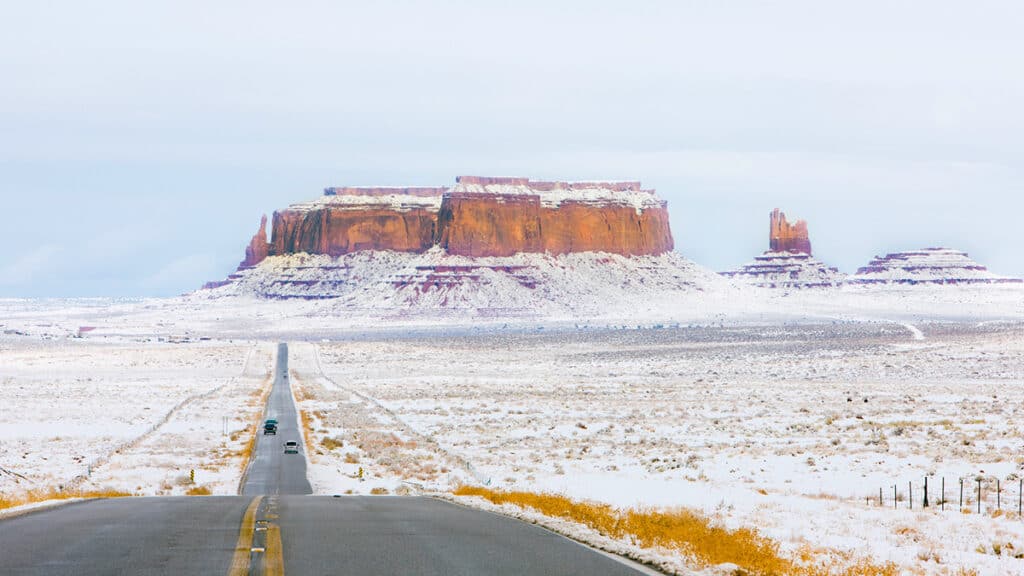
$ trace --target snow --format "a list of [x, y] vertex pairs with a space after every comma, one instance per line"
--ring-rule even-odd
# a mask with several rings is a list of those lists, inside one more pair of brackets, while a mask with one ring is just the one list
[[262, 408], [252, 394], [266, 377], [270, 364], [269, 344], [194, 343], [189, 345], [108, 343], [71, 339], [55, 343], [21, 338], [0, 343], [0, 390], [5, 402], [0, 424], [0, 468], [22, 475], [0, 474], [0, 492], [16, 497], [30, 490], [54, 488], [92, 490], [112, 489], [142, 495], [181, 494], [191, 486], [181, 480], [196, 468], [196, 483], [220, 494], [235, 494], [243, 460], [241, 453], [254, 413]]
[[[634, 259], [603, 254], [537, 255], [467, 261], [434, 252], [418, 255], [381, 252], [332, 258], [303, 256], [270, 259], [224, 288], [167, 299], [0, 300], [0, 467], [25, 475], [28, 481], [0, 472], [0, 490], [5, 496], [34, 488], [116, 489], [141, 494], [183, 494], [192, 468], [199, 484], [218, 494], [235, 493], [242, 472], [244, 441], [253, 432], [270, 374], [275, 341], [288, 340], [297, 405], [312, 421], [309, 476], [318, 493], [441, 493], [460, 483], [557, 493], [624, 506], [693, 507], [732, 527], [755, 526], [791, 553], [805, 546], [897, 563], [915, 573], [942, 574], [962, 566], [998, 576], [1023, 573], [1022, 563], [1005, 552], [1024, 549], [1024, 526], [1013, 509], [1019, 477], [1023, 475], [1024, 288], [1018, 285], [867, 285], [818, 290], [763, 289], [722, 278], [675, 254]], [[920, 508], [920, 484], [927, 475], [933, 500], [943, 477], [951, 499], [960, 479], [984, 479], [984, 514]], [[680, 559], [664, 551], [639, 551], [627, 542], [610, 542], [564, 522], [543, 520], [564, 532], [640, 557], [680, 566]], [[915, 484], [915, 509], [892, 508], [891, 486], [905, 498], [907, 481]], [[423, 289], [425, 278], [461, 266], [445, 289]], [[274, 279], [320, 280], [315, 287], [274, 285]], [[996, 479], [1001, 482], [1004, 514], [994, 517]], [[292, 299], [253, 298], [259, 289]], [[965, 508], [976, 511], [973, 491], [967, 490]], [[97, 327], [79, 339], [79, 326]]]
[[416, 209], [424, 209], [436, 212], [440, 209], [442, 199], [440, 195], [436, 196], [424, 196], [397, 193], [393, 194], [365, 195], [325, 195], [310, 201], [294, 204], [287, 209], [293, 211], [306, 212], [321, 209], [327, 207], [339, 209], [361, 210], [370, 209], [387, 209], [400, 212], [404, 212]]
[[[549, 491], [621, 506], [690, 507], [734, 527], [755, 526], [792, 554], [805, 545], [898, 564], [931, 575], [962, 566], [997, 575], [1021, 574], [1024, 562], [993, 550], [1024, 547], [1024, 525], [1016, 515], [1017, 480], [1024, 472], [1020, 425], [1024, 400], [1024, 325], [926, 324], [919, 327], [928, 340], [915, 339], [903, 324], [850, 323], [843, 324], [611, 331], [565, 331], [369, 339], [339, 343], [296, 345], [294, 371], [318, 416], [317, 435], [336, 437], [345, 447], [322, 451], [313, 465], [318, 490], [366, 492], [369, 487], [443, 492], [460, 483], [485, 484], [498, 489]], [[961, 512], [956, 505], [959, 478], [973, 486], [975, 477], [984, 478], [983, 514]], [[397, 435], [387, 448], [361, 446], [360, 437], [388, 429]], [[892, 485], [905, 499], [908, 481], [914, 483], [914, 510], [903, 499], [892, 509]], [[932, 508], [920, 509], [923, 477], [929, 478]], [[944, 512], [936, 507], [942, 478], [951, 504]], [[1002, 481], [1002, 515], [995, 517], [995, 479]], [[965, 509], [975, 510], [974, 493], [967, 489]], [[350, 478], [358, 465], [366, 471], [363, 482]], [[353, 453], [360, 463], [345, 464], [347, 453]]]
[[724, 272], [723, 275], [741, 280], [752, 285], [767, 288], [776, 288], [793, 289], [831, 287], [843, 285], [845, 275], [804, 253], [779, 252], [767, 251], [753, 261], [736, 270]]
[[1021, 281], [994, 274], [972, 259], [964, 252], [942, 248], [929, 248], [921, 250], [895, 253], [872, 260], [866, 267], [860, 269], [849, 281], [862, 284], [877, 283], [992, 283]]
[[657, 197], [654, 191], [637, 189], [619, 190], [604, 187], [599, 183], [576, 182], [572, 183], [561, 183], [550, 190], [531, 187], [529, 183], [524, 185], [498, 183], [485, 185], [461, 182], [452, 187], [452, 192], [495, 194], [516, 196], [523, 195], [539, 196], [542, 207], [555, 208], [568, 201], [606, 205], [611, 204], [629, 206], [635, 209], [638, 214], [644, 209], [665, 207], [665, 202]]

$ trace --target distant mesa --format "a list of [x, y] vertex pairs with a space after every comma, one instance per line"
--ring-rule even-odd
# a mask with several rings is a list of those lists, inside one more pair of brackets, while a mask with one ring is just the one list
[[[266, 217], [249, 243], [238, 269], [224, 281], [207, 283], [206, 288], [220, 288], [243, 280], [260, 295], [271, 297], [331, 298], [349, 291], [361, 280], [383, 272], [369, 268], [390, 260], [388, 288], [426, 290], [466, 286], [485, 277], [530, 290], [542, 283], [532, 269], [539, 260], [523, 256], [554, 257], [593, 254], [628, 258], [664, 256], [683, 261], [675, 252], [666, 203], [638, 181], [590, 182], [536, 181], [520, 177], [459, 176], [451, 187], [329, 187], [320, 198], [273, 212], [269, 240]], [[319, 258], [303, 270], [302, 259], [322, 256], [333, 259], [330, 263]], [[399, 255], [423, 255], [418, 260]], [[579, 260], [601, 262], [598, 257]]]
[[639, 182], [581, 182], [531, 181], [526, 178], [460, 176], [454, 187], [341, 187], [327, 188], [323, 197], [314, 201], [294, 205], [273, 214], [272, 238], [265, 252], [259, 247], [260, 235], [254, 238], [243, 264], [248, 267], [268, 256], [302, 253], [337, 256], [363, 250], [386, 250], [421, 253], [437, 245], [450, 254], [470, 256], [508, 256], [519, 253], [564, 253], [598, 251], [626, 255], [657, 255], [674, 249], [665, 203], [651, 190], [642, 190]]
[[911, 251], [891, 253], [883, 257], [876, 257], [866, 266], [862, 267], [847, 281], [851, 285], [905, 285], [928, 284], [954, 285], [985, 284], [1022, 283], [1021, 279], [1004, 277], [993, 274], [984, 266], [971, 259], [965, 252], [938, 247]]
[[770, 213], [769, 242], [769, 250], [758, 256], [751, 262], [738, 269], [721, 273], [751, 285], [768, 288], [800, 289], [834, 287], [839, 286], [843, 283], [845, 276], [835, 268], [829, 266], [813, 258], [807, 223], [803, 219], [791, 224], [787, 221], [785, 214], [777, 208]]

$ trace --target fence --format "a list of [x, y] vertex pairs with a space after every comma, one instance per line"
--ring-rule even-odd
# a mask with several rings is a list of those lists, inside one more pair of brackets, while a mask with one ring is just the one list
[[956, 478], [948, 484], [945, 477], [938, 478], [925, 476], [919, 485], [909, 480], [906, 485], [894, 484], [887, 487], [879, 487], [877, 498], [870, 496], [866, 498], [867, 502], [882, 507], [891, 506], [894, 510], [903, 507], [908, 509], [921, 508], [938, 508], [943, 511], [948, 508], [959, 512], [994, 513], [1006, 511], [1016, 511], [1020, 519], [1024, 519], [1024, 479], [1017, 478], [1004, 482], [997, 478], [986, 477]]

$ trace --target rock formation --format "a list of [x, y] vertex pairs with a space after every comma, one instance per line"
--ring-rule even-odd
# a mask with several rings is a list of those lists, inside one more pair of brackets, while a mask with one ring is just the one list
[[806, 221], [799, 220], [792, 224], [788, 223], [785, 214], [777, 208], [770, 213], [770, 252], [786, 252], [812, 254]]
[[777, 208], [770, 213], [769, 249], [753, 261], [737, 269], [721, 273], [759, 287], [793, 289], [834, 287], [843, 284], [845, 275], [812, 257], [806, 221], [800, 220], [791, 225], [786, 219], [785, 215]]
[[[532, 181], [526, 178], [460, 176], [452, 187], [335, 187], [324, 189], [324, 196], [273, 213], [271, 239], [267, 240], [266, 219], [246, 250], [246, 259], [226, 281], [206, 284], [208, 288], [245, 284], [253, 292], [271, 298], [333, 298], [346, 293], [369, 277], [380, 278], [378, 289], [400, 291], [405, 294], [432, 294], [438, 290], [451, 293], [453, 300], [470, 299], [483, 282], [497, 289], [502, 285], [511, 290], [535, 290], [542, 281], [539, 269], [562, 275], [559, 257], [579, 255], [587, 264], [606, 262], [588, 273], [607, 274], [613, 260], [638, 271], [637, 282], [658, 285], [689, 282], [679, 270], [691, 266], [674, 253], [666, 203], [635, 181], [613, 182]], [[665, 261], [631, 262], [630, 258], [665, 256]]]
[[261, 220], [260, 228], [250, 241], [245, 251], [245, 258], [239, 265], [239, 269], [249, 268], [259, 264], [268, 256], [269, 248], [266, 229], [267, 221], [266, 215], [264, 215]]
[[[666, 206], [651, 190], [641, 190], [639, 182], [588, 183], [534, 182], [524, 178], [495, 178], [468, 176], [458, 178], [453, 188], [327, 188], [322, 198], [274, 212], [269, 255], [304, 253], [337, 256], [363, 250], [388, 250], [421, 253], [438, 244], [449, 254], [477, 257], [535, 253], [608, 252], [627, 256], [662, 254], [674, 248]], [[252, 259], [247, 253], [246, 266], [260, 259], [254, 238]]]
[[1021, 279], [1003, 277], [993, 274], [984, 266], [971, 259], [965, 252], [943, 248], [926, 248], [921, 250], [892, 253], [874, 259], [866, 266], [859, 269], [856, 274], [849, 279], [848, 283], [861, 285], [884, 284], [897, 285], [934, 284], [946, 284], [950, 285], [973, 284], [1022, 283]]

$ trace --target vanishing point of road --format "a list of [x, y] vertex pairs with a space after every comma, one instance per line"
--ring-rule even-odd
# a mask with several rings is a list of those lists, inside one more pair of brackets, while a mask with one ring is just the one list
[[430, 498], [385, 496], [314, 496], [306, 475], [305, 452], [284, 455], [282, 445], [287, 439], [302, 442], [302, 432], [290, 388], [287, 345], [279, 344], [273, 387], [265, 411], [266, 417], [279, 420], [278, 435], [259, 435], [238, 496], [125, 498], [77, 502], [0, 521], [0, 574], [7, 576], [44, 576], [73, 574], [83, 576], [192, 574], [196, 575], [407, 575], [589, 575], [628, 576], [654, 572], [596, 551], [534, 525]]

